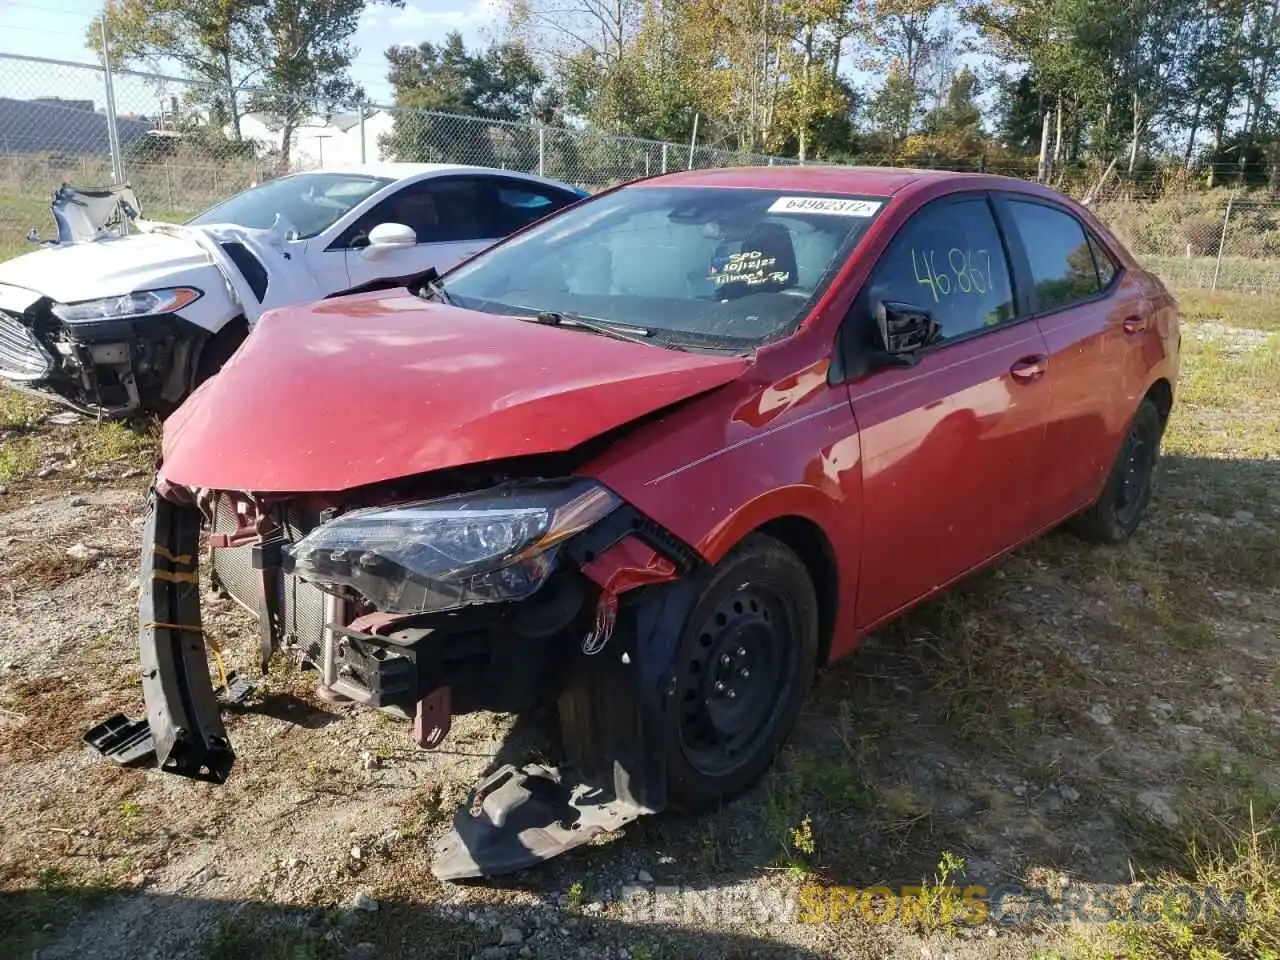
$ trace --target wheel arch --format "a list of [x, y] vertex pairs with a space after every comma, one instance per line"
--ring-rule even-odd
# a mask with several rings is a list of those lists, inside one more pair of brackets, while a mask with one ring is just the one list
[[192, 360], [190, 367], [190, 385], [188, 389], [193, 390], [225, 364], [249, 335], [250, 327], [247, 317], [241, 314], [230, 319], [215, 332], [203, 341]]
[[778, 517], [759, 525], [752, 532], [766, 535], [781, 542], [794, 552], [805, 566], [814, 588], [818, 603], [819, 643], [817, 662], [822, 666], [828, 662], [835, 630], [840, 594], [837, 561], [835, 551], [827, 534], [819, 524], [807, 517], [792, 514]]
[[1150, 399], [1155, 404], [1160, 415], [1162, 432], [1167, 425], [1173, 404], [1173, 388], [1171, 382], [1166, 378], [1161, 376], [1149, 387], [1144, 396], [1143, 400]]

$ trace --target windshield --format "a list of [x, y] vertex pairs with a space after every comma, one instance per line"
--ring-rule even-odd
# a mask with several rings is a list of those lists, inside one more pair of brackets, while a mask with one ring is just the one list
[[444, 278], [443, 287], [451, 303], [491, 313], [569, 313], [648, 328], [657, 340], [722, 348], [748, 348], [784, 336], [798, 325], [870, 225], [884, 201], [874, 198], [805, 194], [789, 191], [731, 188], [633, 186], [581, 203], [465, 263]]
[[192, 224], [233, 224], [253, 228], [269, 229], [278, 214], [295, 230], [297, 239], [306, 239], [322, 232], [368, 197], [395, 181], [390, 178], [351, 174], [327, 173], [303, 173], [283, 177], [246, 190], [211, 208], [188, 222]]

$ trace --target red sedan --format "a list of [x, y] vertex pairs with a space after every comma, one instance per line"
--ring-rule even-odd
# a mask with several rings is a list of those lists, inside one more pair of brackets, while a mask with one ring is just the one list
[[556, 705], [565, 757], [558, 767], [504, 767], [482, 782], [440, 847], [435, 871], [449, 878], [522, 868], [650, 811], [714, 807], [759, 779], [792, 726], [817, 667], [851, 652], [872, 628], [1064, 521], [1090, 540], [1118, 542], [1140, 525], [1178, 377], [1177, 304], [1088, 211], [1041, 186], [996, 177], [885, 169], [772, 168], [689, 172], [629, 184], [559, 211], [438, 278], [265, 314], [241, 350], [168, 421], [144, 550], [141, 642], [147, 721], [113, 720], [93, 738], [109, 755], [221, 782], [234, 761], [205, 659], [197, 581], [201, 539], [207, 536], [214, 584], [260, 616], [263, 657], [284, 646], [316, 667], [324, 696], [367, 704], [411, 719], [419, 745], [438, 745], [456, 712]]

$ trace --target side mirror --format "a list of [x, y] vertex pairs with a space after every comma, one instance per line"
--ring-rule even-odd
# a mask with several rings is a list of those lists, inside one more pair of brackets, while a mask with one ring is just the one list
[[937, 341], [940, 336], [940, 326], [936, 318], [929, 310], [906, 303], [893, 301], [881, 301], [876, 305], [875, 314], [880, 349], [886, 362], [893, 365], [911, 366], [918, 362], [918, 351]]
[[379, 257], [391, 250], [413, 247], [417, 244], [416, 232], [410, 227], [396, 223], [383, 223], [369, 230], [367, 246], [362, 249], [362, 255], [371, 259]]

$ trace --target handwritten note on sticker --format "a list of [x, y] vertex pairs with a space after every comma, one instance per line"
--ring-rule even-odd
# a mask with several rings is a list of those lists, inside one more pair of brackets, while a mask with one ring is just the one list
[[769, 213], [818, 214], [857, 217], [870, 217], [878, 211], [882, 204], [878, 201], [874, 201], [833, 197], [781, 197], [774, 201], [768, 209]]

